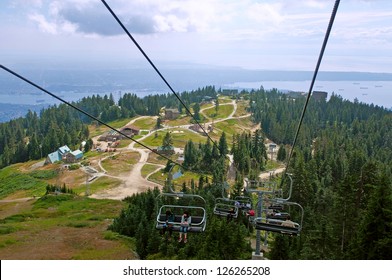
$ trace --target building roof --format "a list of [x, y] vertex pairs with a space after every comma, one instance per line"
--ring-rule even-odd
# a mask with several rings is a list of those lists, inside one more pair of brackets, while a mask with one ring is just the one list
[[174, 173], [172, 177], [174, 178], [172, 179], [176, 179], [182, 176], [183, 175], [180, 169], [179, 171], [175, 172], [177, 173]]
[[74, 150], [76, 151], [72, 151], [71, 154], [77, 159], [81, 159], [83, 156], [83, 152], [79, 150]]
[[137, 131], [141, 131], [139, 130], [141, 129], [133, 125], [128, 125], [126, 126], [125, 126], [120, 130], [129, 129]]
[[313, 91], [312, 93], [312, 97], [315, 99], [321, 100], [322, 99], [326, 99], [328, 95], [328, 92], [322, 91]]
[[179, 110], [175, 108], [176, 109], [170, 108], [168, 108], [164, 110], [166, 111], [164, 112], [168, 112], [179, 113]]
[[159, 146], [157, 149], [157, 151], [169, 151], [174, 150], [174, 147], [172, 146], [166, 147], [162, 146]]
[[58, 152], [62, 155], [64, 155], [66, 153], [71, 152], [70, 148], [66, 145], [63, 146], [58, 149]]
[[55, 151], [55, 152], [48, 154], [48, 156], [50, 163], [56, 163], [54, 162], [58, 161], [62, 160], [62, 157], [60, 153], [58, 152], [60, 151]]

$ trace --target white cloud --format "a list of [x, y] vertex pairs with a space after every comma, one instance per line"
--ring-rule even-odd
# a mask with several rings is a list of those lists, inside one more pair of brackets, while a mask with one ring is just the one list
[[[142, 34], [152, 34], [152, 33], [208, 31], [211, 27], [210, 23], [216, 20], [216, 3], [213, 1], [206, 1], [186, 0], [165, 1], [161, 0], [127, 1], [120, 0], [116, 1], [106, 1], [131, 32]], [[70, 29], [84, 34], [96, 34], [104, 36], [113, 36], [124, 34], [118, 25], [100, 1], [85, 0], [81, 1], [77, 0], [69, 0], [67, 1], [55, 1], [51, 2], [47, 12], [41, 12], [40, 21], [55, 26], [61, 24], [77, 28]]]
[[56, 34], [58, 33], [57, 29], [57, 25], [55, 23], [47, 21], [45, 17], [43, 15], [34, 13], [36, 14], [33, 14], [29, 15], [29, 19], [37, 23], [39, 28], [42, 32], [52, 34]]
[[[334, 3], [332, 0], [174, 0], [106, 0], [129, 30], [149, 52], [159, 58], [190, 60], [194, 62], [198, 61], [230, 64], [234, 60], [240, 67], [254, 63], [254, 53], [270, 57], [286, 57], [285, 62], [291, 56], [309, 56], [311, 51], [318, 52], [322, 43]], [[66, 37], [77, 51], [83, 43], [85, 49], [93, 48], [90, 40], [101, 43], [94, 47], [97, 54], [102, 50], [115, 48], [119, 54], [130, 45], [123, 44], [124, 32], [99, 0], [40, 0], [26, 1], [14, 0], [20, 6], [13, 9], [12, 13], [6, 13], [8, 22], [23, 23], [22, 15], [30, 20], [26, 26], [30, 28], [32, 22], [42, 34], [42, 38], [52, 37], [53, 42]], [[327, 49], [337, 55], [350, 53], [363, 55], [369, 52], [387, 54], [387, 50], [392, 47], [392, 1], [380, 0], [369, 1], [359, 0], [341, 1]], [[0, 21], [6, 27], [5, 16]], [[61, 36], [67, 34], [73, 36]]]
[[311, 8], [315, 8], [322, 9], [326, 8], [327, 5], [330, 5], [331, 1], [321, 0], [306, 0], [308, 1], [304, 1], [304, 5]]
[[266, 23], [270, 23], [276, 25], [280, 24], [284, 19], [284, 17], [282, 14], [282, 10], [283, 6], [282, 3], [277, 2], [279, 3], [255, 3], [249, 6], [247, 14], [248, 14], [249, 18], [257, 22]]

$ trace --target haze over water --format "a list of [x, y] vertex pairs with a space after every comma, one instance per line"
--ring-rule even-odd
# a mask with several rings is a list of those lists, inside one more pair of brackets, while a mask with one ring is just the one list
[[[69, 102], [79, 100], [86, 96], [112, 94], [116, 101], [125, 93], [134, 93], [141, 97], [151, 94], [161, 94], [171, 92], [168, 88], [151, 69], [74, 70], [34, 70], [24, 71], [22, 74], [44, 88]], [[308, 93], [313, 72], [305, 71], [278, 71], [231, 69], [189, 69], [163, 69], [162, 72], [173, 88], [177, 92], [189, 91], [206, 86], [213, 85], [218, 89], [235, 89], [244, 90], [258, 89], [262, 86], [266, 89], [276, 88], [281, 91], [298, 91]], [[315, 90], [328, 92], [328, 98], [333, 93], [351, 101], [357, 100], [365, 103], [392, 108], [392, 74], [344, 72], [320, 72], [313, 88]], [[0, 72], [0, 103], [26, 105], [49, 104], [59, 104], [60, 102], [47, 94], [23, 82], [12, 77], [6, 73]]]
[[[339, 95], [348, 100], [353, 101], [356, 99], [360, 102], [382, 106], [388, 108], [392, 108], [392, 81], [316, 81], [312, 91], [323, 91], [328, 92], [328, 100], [332, 93]], [[274, 88], [285, 91], [298, 91], [308, 93], [311, 81], [271, 81], [249, 82], [237, 82], [225, 85], [229, 88], [250, 89], [258, 89], [261, 85], [267, 90]]]

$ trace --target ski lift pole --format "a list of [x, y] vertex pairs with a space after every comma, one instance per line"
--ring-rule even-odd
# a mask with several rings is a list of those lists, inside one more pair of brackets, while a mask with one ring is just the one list
[[[262, 214], [262, 198], [263, 192], [261, 191], [256, 193], [258, 194], [257, 212], [257, 218], [261, 218]], [[260, 256], [261, 238], [260, 230], [257, 230], [256, 233], [256, 242], [255, 255]]]

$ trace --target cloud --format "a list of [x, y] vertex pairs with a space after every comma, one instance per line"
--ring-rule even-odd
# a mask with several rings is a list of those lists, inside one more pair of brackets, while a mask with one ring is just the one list
[[[26, 1], [24, 0], [13, 0], [9, 3], [10, 7], [16, 8], [25, 7], [26, 5]], [[27, 4], [33, 7], [38, 7], [38, 8], [42, 6], [43, 5], [43, 1], [41, 0], [30, 0]]]
[[311, 8], [317, 8], [322, 9], [326, 7], [328, 5], [330, 5], [330, 1], [316, 0], [306, 0], [305, 2], [304, 0], [304, 5]]
[[[130, 32], [140, 34], [166, 33], [169, 32], [189, 32], [207, 30], [209, 29], [209, 23], [215, 16], [214, 1], [205, 1], [205, 5], [193, 0], [184, 0], [166, 1], [158, 0], [132, 1], [119, 0], [107, 2]], [[29, 19], [37, 23], [41, 31], [56, 34], [62, 30], [67, 32], [71, 31], [89, 35], [93, 34], [103, 36], [113, 36], [125, 34], [121, 28], [100, 1], [82, 0], [84, 1], [68, 0], [66, 1], [54, 1], [47, 5], [47, 11], [43, 12], [41, 8], [40, 13], [35, 12], [30, 14]], [[67, 26], [73, 28], [59, 28]]]
[[34, 13], [36, 14], [33, 14], [29, 15], [29, 19], [38, 24], [39, 29], [43, 32], [51, 34], [56, 34], [58, 33], [57, 29], [57, 24], [47, 21], [45, 17], [43, 15]]
[[[68, 6], [59, 10], [58, 16], [65, 21], [75, 24], [78, 32], [86, 34], [97, 34], [107, 36], [123, 34], [123, 32], [120, 27], [104, 8], [104, 7], [93, 6], [86, 9], [78, 9], [72, 6]], [[153, 29], [150, 22], [147, 20], [137, 16], [138, 15], [134, 15], [127, 19], [128, 25], [130, 25], [131, 32], [142, 33], [151, 33]]]
[[283, 5], [280, 3], [255, 3], [251, 5], [250, 4], [248, 11], [248, 16], [252, 19], [258, 22], [262, 22], [271, 23], [276, 25], [282, 22], [284, 18], [282, 15], [282, 9]]

